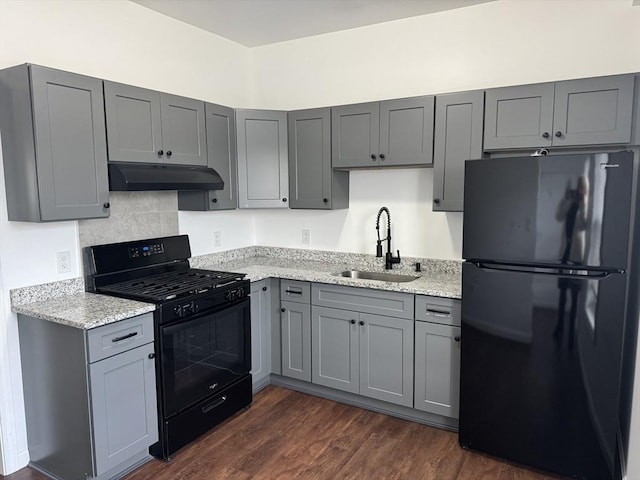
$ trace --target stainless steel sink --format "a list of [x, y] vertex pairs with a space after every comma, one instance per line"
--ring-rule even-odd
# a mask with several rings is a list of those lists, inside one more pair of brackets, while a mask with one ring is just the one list
[[353, 270], [348, 270], [340, 273], [339, 275], [343, 277], [350, 278], [372, 280], [391, 282], [409, 282], [419, 278], [414, 276], [382, 272], [373, 272]]

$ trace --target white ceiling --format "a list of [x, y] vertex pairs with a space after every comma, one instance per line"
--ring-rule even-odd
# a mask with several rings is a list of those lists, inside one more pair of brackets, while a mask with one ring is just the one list
[[168, 16], [203, 29], [249, 47], [258, 46], [400, 19], [470, 6], [489, 2], [494, 0], [130, 0], [136, 3]]

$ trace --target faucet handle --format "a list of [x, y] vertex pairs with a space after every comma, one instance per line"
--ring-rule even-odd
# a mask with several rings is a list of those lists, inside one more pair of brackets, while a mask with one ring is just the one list
[[399, 263], [400, 261], [400, 254], [398, 249], [397, 251], [397, 259]]

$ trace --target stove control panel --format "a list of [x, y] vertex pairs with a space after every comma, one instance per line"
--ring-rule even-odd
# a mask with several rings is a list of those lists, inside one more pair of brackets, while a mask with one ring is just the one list
[[231, 289], [226, 292], [225, 293], [225, 300], [230, 301], [232, 301], [246, 297], [247, 295], [245, 288], [246, 287], [239, 287], [237, 288]]
[[164, 253], [164, 243], [156, 243], [154, 244], [150, 244], [132, 247], [129, 247], [128, 251], [129, 253], [129, 258], [134, 258], [145, 257]]
[[180, 318], [197, 313], [199, 309], [198, 305], [195, 301], [186, 302], [181, 304], [176, 305], [173, 310], [176, 315]]

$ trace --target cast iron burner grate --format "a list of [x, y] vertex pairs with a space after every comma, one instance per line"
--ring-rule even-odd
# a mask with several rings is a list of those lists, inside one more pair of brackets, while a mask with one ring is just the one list
[[169, 272], [127, 281], [101, 287], [97, 291], [101, 293], [112, 294], [145, 301], [160, 302], [183, 296], [203, 293], [207, 291], [229, 285], [243, 279], [246, 274], [196, 269], [187, 269], [189, 270]]

